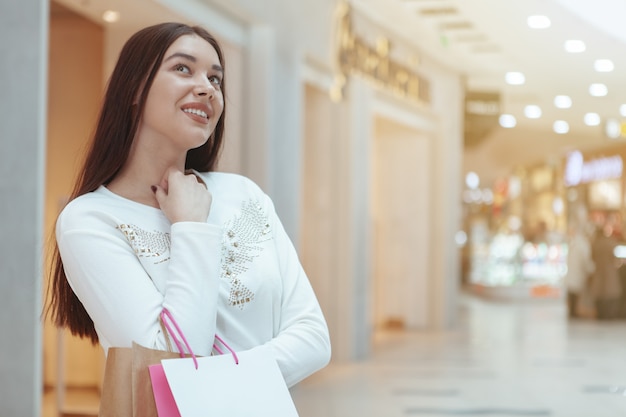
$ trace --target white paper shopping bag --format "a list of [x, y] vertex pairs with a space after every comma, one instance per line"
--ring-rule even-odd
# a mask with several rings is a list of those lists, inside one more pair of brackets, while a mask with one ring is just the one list
[[211, 416], [248, 417], [253, 416], [298, 417], [297, 411], [283, 377], [269, 348], [264, 346], [237, 353], [238, 365], [232, 355], [228, 353], [222, 355], [197, 358], [198, 366], [197, 370], [192, 358], [167, 359], [161, 361], [166, 377], [179, 410], [182, 417], [204, 417]]

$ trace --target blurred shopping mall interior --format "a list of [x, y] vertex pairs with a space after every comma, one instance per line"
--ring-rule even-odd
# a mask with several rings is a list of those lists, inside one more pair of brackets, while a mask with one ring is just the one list
[[[0, 311], [5, 330], [17, 329], [0, 351], [0, 416], [75, 417], [97, 415], [105, 357], [101, 349], [40, 318], [48, 282], [46, 248], [95, 122], [105, 86], [123, 42], [137, 30], [156, 22], [177, 21], [203, 25], [222, 42], [226, 59], [227, 100], [226, 141], [219, 169], [249, 176], [269, 194], [296, 248], [328, 321], [334, 353], [330, 365], [291, 389], [300, 417], [371, 417], [467, 415], [486, 416], [616, 417], [626, 415], [626, 201], [623, 159], [626, 155], [626, 3], [607, 0], [28, 0], [0, 5], [0, 49], [7, 58], [0, 72], [0, 88], [8, 94], [0, 124], [0, 191], [11, 196], [12, 205], [0, 203], [0, 232], [12, 238], [0, 243]], [[572, 262], [590, 258], [582, 285], [571, 287]]]

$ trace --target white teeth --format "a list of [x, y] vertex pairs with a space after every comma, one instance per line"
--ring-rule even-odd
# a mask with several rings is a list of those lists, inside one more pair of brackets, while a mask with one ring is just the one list
[[195, 114], [202, 117], [207, 118], [207, 114], [203, 111], [198, 109], [191, 108], [188, 108], [183, 110], [185, 112]]

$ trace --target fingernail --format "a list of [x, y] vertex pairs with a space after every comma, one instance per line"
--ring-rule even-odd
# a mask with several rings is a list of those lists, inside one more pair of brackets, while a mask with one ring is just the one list
[[157, 189], [158, 188], [154, 185], [152, 185], [151, 188], [152, 192], [155, 193], [156, 193]]

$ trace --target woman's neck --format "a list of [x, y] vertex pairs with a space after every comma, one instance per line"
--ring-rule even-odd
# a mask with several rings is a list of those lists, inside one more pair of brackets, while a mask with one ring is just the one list
[[123, 197], [136, 202], [159, 208], [157, 201], [152, 190], [152, 185], [159, 185], [163, 188], [167, 189], [167, 185], [164, 181], [164, 174], [170, 166], [177, 166], [182, 172], [184, 169], [184, 160], [178, 163], [174, 163], [170, 161], [156, 159], [148, 160], [149, 159], [142, 160], [135, 158], [130, 158], [114, 178], [107, 186], [109, 190]]

